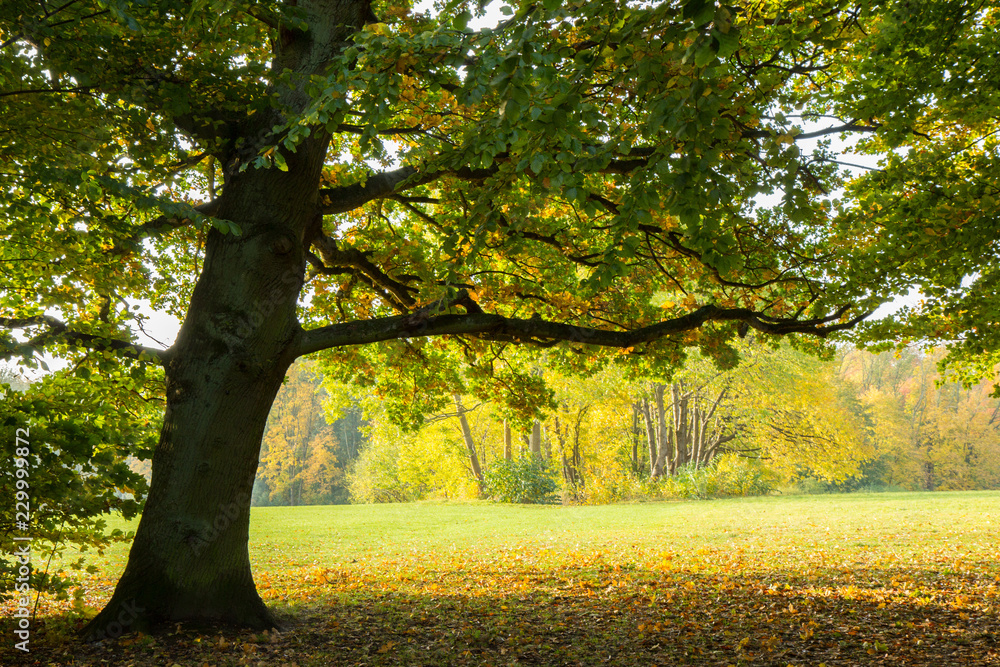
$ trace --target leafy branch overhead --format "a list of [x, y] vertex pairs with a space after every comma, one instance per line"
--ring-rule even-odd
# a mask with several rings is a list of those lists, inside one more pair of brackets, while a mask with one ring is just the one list
[[[914, 118], [907, 136], [898, 119], [869, 117], [849, 109], [858, 92], [839, 83], [859, 51], [884, 37], [868, 33], [893, 19], [862, 7], [797, 6], [779, 21], [767, 6], [726, 7], [700, 1], [635, 8], [594, 3], [543, 3], [501, 8], [506, 17], [494, 28], [469, 29], [467, 7], [453, 2], [436, 20], [390, 4], [378, 16], [359, 8], [363, 30], [320, 33], [311, 14], [338, 10], [335, 2], [296, 7], [217, 2], [216, 34], [195, 50], [180, 55], [204, 19], [173, 14], [169, 7], [116, 5], [92, 12], [78, 2], [5, 33], [4, 50], [13, 56], [29, 48], [60, 66], [52, 80], [35, 79], [27, 59], [11, 58], [4, 73], [4, 105], [18, 116], [21, 137], [8, 141], [16, 156], [50, 137], [71, 154], [54, 163], [30, 165], [49, 190], [43, 203], [24, 190], [19, 206], [45, 209], [47, 219], [88, 242], [63, 262], [88, 265], [91, 282], [121, 283], [118, 263], [102, 266], [86, 253], [105, 246], [149, 251], [133, 240], [157, 232], [155, 242], [184, 252], [136, 263], [133, 293], [155, 276], [156, 303], [181, 308], [169, 291], [186, 290], [198, 265], [197, 215], [154, 215], [172, 196], [187, 197], [246, 169], [288, 169], [288, 160], [308, 137], [330, 136], [314, 226], [308, 233], [316, 324], [414, 314], [464, 286], [483, 309], [515, 330], [517, 319], [534, 313], [544, 321], [619, 333], [644, 329], [674, 333], [705, 321], [694, 313], [705, 306], [749, 311], [746, 321], [781, 323], [779, 330], [823, 333], [833, 315], [853, 325], [885, 295], [884, 282], [855, 274], [843, 280], [843, 231], [828, 222], [838, 214], [826, 196], [842, 183], [827, 148], [807, 153], [798, 144], [826, 136], [865, 137], [869, 145], [931, 136]], [[186, 200], [223, 231], [240, 227], [218, 217], [219, 204]], [[72, 133], [53, 126], [55, 112], [83, 120]], [[675, 292], [672, 309], [653, 308], [648, 301], [660, 291]], [[604, 344], [631, 347], [636, 337], [601, 335]], [[757, 202], [771, 194], [783, 195], [780, 206], [763, 211]], [[36, 262], [71, 251], [62, 243]], [[51, 306], [68, 307], [70, 300], [53, 295]], [[96, 50], [106, 55], [98, 65], [89, 56]], [[56, 163], [65, 177], [52, 183]]]

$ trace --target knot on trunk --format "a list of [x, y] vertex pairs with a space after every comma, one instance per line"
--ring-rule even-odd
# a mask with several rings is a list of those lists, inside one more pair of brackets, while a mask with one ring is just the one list
[[271, 250], [277, 255], [286, 255], [294, 249], [295, 245], [294, 240], [287, 235], [281, 235], [271, 243]]

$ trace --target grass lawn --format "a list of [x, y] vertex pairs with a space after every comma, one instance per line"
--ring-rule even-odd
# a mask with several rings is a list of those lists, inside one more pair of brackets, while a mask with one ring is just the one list
[[[42, 665], [573, 665], [1000, 665], [1000, 492], [800, 496], [583, 507], [498, 505], [486, 503], [427, 503], [368, 506], [254, 508], [251, 517], [251, 557], [260, 593], [285, 622], [283, 633], [199, 632], [181, 627], [155, 637], [129, 637], [86, 647], [66, 638], [66, 630], [80, 622], [63, 605], [45, 604], [35, 624], [30, 657], [11, 655], [12, 638], [0, 647], [3, 664], [18, 657]], [[87, 602], [96, 607], [108, 597], [127, 557], [124, 544], [93, 560], [101, 571], [87, 580]]]

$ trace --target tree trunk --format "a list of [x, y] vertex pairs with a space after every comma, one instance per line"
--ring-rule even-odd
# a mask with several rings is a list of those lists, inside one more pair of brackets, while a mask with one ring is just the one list
[[301, 330], [294, 313], [305, 270], [304, 239], [316, 210], [320, 172], [327, 141], [316, 133], [295, 153], [286, 155], [289, 171], [254, 169], [229, 174], [219, 217], [240, 224], [241, 236], [223, 235], [214, 229], [207, 235], [206, 258], [184, 322], [166, 361], [166, 409], [160, 440], [153, 456], [150, 490], [124, 572], [108, 605], [84, 630], [85, 637], [96, 640], [175, 621], [209, 624], [221, 623], [261, 629], [276, 625], [255, 589], [248, 556], [249, 506], [268, 412], [294, 356]]
[[640, 470], [639, 450], [640, 432], [640, 407], [638, 402], [632, 402], [632, 425], [631, 429], [632, 441], [632, 450], [631, 455], [632, 471], [637, 474]]
[[510, 461], [513, 459], [512, 434], [509, 422], [504, 419], [504, 457], [506, 461]]
[[642, 414], [645, 424], [649, 458], [649, 467], [650, 475], [653, 476], [655, 468], [656, 459], [658, 450], [655, 431], [655, 423], [652, 416], [648, 399], [644, 397], [641, 403]]
[[664, 395], [665, 385], [659, 383], [654, 385], [654, 397], [656, 404], [656, 421], [657, 427], [656, 431], [657, 449], [657, 453], [651, 475], [654, 479], [664, 475], [664, 470], [669, 452], [670, 441], [668, 435], [666, 421], [666, 414], [664, 400]]
[[542, 454], [541, 447], [541, 424], [539, 420], [534, 420], [532, 426], [529, 442], [529, 448], [531, 455], [541, 459]]
[[460, 394], [454, 394], [454, 400], [458, 415], [460, 426], [467, 449], [471, 467], [479, 488], [480, 495], [485, 495], [485, 481], [476, 450], [475, 442], [466, 415], [466, 411], [462, 404]]
[[702, 412], [700, 406], [696, 405], [691, 412], [691, 427], [692, 431], [691, 444], [691, 460], [693, 461], [695, 468], [701, 467], [702, 446], [705, 435], [704, 427], [705, 425], [702, 420]]
[[720, 430], [713, 439], [710, 446], [705, 454], [704, 461], [706, 464], [712, 460], [719, 452], [721, 446], [726, 443], [736, 439], [736, 434], [725, 434]]
[[[323, 70], [349, 41], [350, 35], [373, 18], [369, 0], [300, 0], [297, 5], [310, 29], [283, 32], [275, 44], [272, 72], [292, 72], [292, 77], [275, 77], [267, 94], [276, 102], [272, 108], [234, 121], [226, 128], [232, 141], [217, 146], [225, 174], [217, 218], [237, 223], [241, 235], [224, 235], [213, 228], [207, 235], [205, 259], [183, 324], [173, 347], [165, 353], [166, 407], [160, 439], [153, 456], [150, 490], [125, 570], [108, 605], [82, 631], [91, 641], [178, 620], [196, 624], [227, 624], [260, 629], [273, 627], [275, 622], [255, 589], [248, 556], [249, 506], [266, 419], [282, 381], [299, 348], [302, 330], [296, 318], [296, 305], [305, 273], [305, 251], [321, 224], [319, 183], [330, 137], [322, 127], [314, 127], [292, 152], [278, 147], [288, 170], [247, 166], [261, 150], [282, 140], [271, 131], [286, 120], [277, 109], [303, 110], [312, 100], [301, 88], [312, 74]], [[200, 120], [185, 123], [197, 131]]]
[[688, 407], [690, 395], [683, 392], [681, 383], [674, 383], [671, 388], [672, 392], [674, 419], [674, 464], [671, 470], [676, 470], [687, 463], [689, 459], [690, 433], [688, 419]]
[[582, 458], [580, 442], [581, 436], [581, 426], [584, 418], [589, 409], [588, 405], [580, 409], [574, 426], [572, 458], [572, 464], [574, 471], [574, 482], [579, 487], [584, 487], [584, 480], [581, 472], [582, 468]]
[[575, 486], [575, 479], [574, 472], [570, 458], [567, 454], [566, 438], [563, 433], [561, 421], [557, 413], [554, 417], [554, 431], [556, 439], [558, 443], [562, 461], [563, 478], [567, 485], [571, 488]]

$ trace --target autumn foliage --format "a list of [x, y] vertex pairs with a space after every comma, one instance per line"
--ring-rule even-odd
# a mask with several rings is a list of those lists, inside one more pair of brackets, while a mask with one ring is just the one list
[[[465, 415], [474, 451], [485, 472], [485, 487], [478, 486], [457, 412], [453, 408], [423, 416], [425, 424], [415, 430], [402, 429], [370, 393], [329, 382], [333, 395], [327, 394], [308, 364], [296, 368], [278, 399], [266, 437], [259, 478], [271, 481], [282, 466], [315, 471], [329, 450], [318, 430], [289, 438], [282, 426], [294, 412], [330, 429], [319, 415], [325, 402], [329, 419], [367, 411], [369, 420], [350, 433], [339, 420], [342, 436], [359, 440], [352, 453], [338, 448], [338, 477], [312, 488], [356, 502], [395, 502], [434, 498], [490, 497], [509, 502], [540, 502], [549, 497], [548, 484], [564, 502], [601, 503], [621, 500], [766, 494], [777, 489], [811, 492], [866, 490], [959, 490], [996, 488], [1000, 478], [1000, 404], [987, 381], [968, 388], [938, 373], [941, 351], [922, 352], [914, 348], [878, 353], [845, 349], [825, 360], [784, 346], [777, 349], [747, 343], [740, 364], [724, 372], [705, 360], [692, 359], [666, 383], [632, 377], [612, 366], [585, 379], [541, 372], [552, 397], [539, 407], [540, 452], [533, 454], [530, 443], [533, 423], [506, 419], [502, 404], [469, 399]], [[295, 505], [276, 495], [266, 502]], [[296, 450], [300, 459], [287, 458]]]

